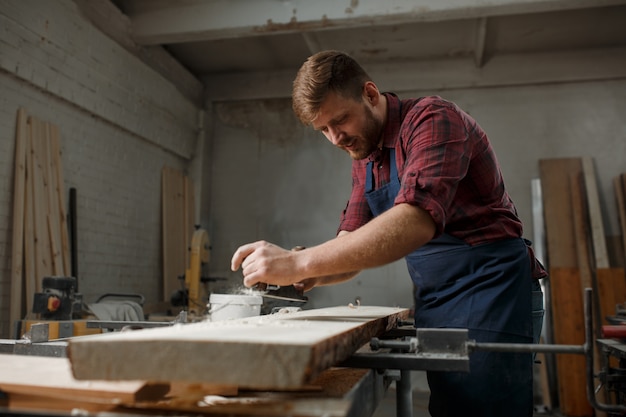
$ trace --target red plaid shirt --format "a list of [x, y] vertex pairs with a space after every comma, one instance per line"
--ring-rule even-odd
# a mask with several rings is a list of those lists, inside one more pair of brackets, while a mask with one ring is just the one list
[[506, 190], [498, 161], [485, 133], [474, 119], [454, 104], [435, 96], [416, 99], [399, 100], [395, 95], [386, 93], [388, 104], [388, 115], [383, 134], [383, 148], [374, 152], [366, 159], [353, 161], [352, 172], [353, 184], [351, 196], [342, 215], [339, 230], [353, 231], [368, 222], [373, 217], [364, 194], [367, 162], [374, 161], [374, 179], [376, 189], [389, 182], [389, 148], [395, 148], [396, 162], [401, 188], [393, 204], [407, 203], [421, 207], [430, 213], [436, 225], [436, 237], [445, 232], [472, 245], [513, 237], [522, 237], [522, 224], [516, 213], [516, 209]]

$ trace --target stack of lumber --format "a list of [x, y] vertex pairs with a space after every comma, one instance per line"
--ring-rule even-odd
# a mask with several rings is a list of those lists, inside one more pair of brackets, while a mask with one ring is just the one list
[[195, 224], [195, 202], [192, 181], [181, 170], [166, 166], [162, 170], [162, 222], [163, 296], [162, 300], [169, 302], [172, 294], [177, 290], [181, 289], [182, 281], [178, 278], [183, 276], [189, 264], [189, 250]]
[[68, 276], [70, 272], [70, 258], [66, 212], [64, 198], [64, 185], [58, 127], [28, 114], [24, 109], [19, 109], [17, 117], [14, 189], [11, 297], [10, 318], [12, 324], [21, 319], [32, 310], [33, 294], [41, 290], [42, 280], [44, 276]]
[[[584, 288], [592, 288], [594, 292], [594, 335], [599, 335], [600, 326], [607, 323], [605, 317], [615, 315], [616, 305], [626, 302], [626, 282], [623, 268], [610, 266], [600, 202], [592, 158], [578, 158], [544, 159], [539, 161], [545, 222], [549, 271], [550, 303], [554, 343], [583, 345], [585, 337], [583, 302]], [[585, 360], [582, 355], [560, 355], [556, 357], [557, 376], [560, 410], [566, 416], [592, 416], [594, 412], [586, 398], [586, 379]]]

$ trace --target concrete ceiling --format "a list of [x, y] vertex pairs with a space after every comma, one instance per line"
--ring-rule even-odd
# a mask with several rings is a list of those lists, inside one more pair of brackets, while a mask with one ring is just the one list
[[[577, 51], [591, 49], [623, 48], [626, 44], [626, 0], [359, 0], [101, 0], [100, 3], [110, 2], [123, 17], [123, 25], [117, 25], [117, 31], [124, 30], [135, 47], [147, 50], [160, 48], [170, 55], [196, 79], [204, 84], [224, 76], [266, 73], [293, 73], [311, 53], [326, 49], [339, 49], [349, 53], [365, 65], [389, 65], [452, 60], [462, 58], [471, 59], [475, 68], [481, 68], [495, 57], [505, 55]], [[76, 1], [80, 5], [93, 7], [93, 0]], [[108, 11], [108, 32], [112, 31], [111, 15]], [[103, 26], [102, 11], [99, 26]]]

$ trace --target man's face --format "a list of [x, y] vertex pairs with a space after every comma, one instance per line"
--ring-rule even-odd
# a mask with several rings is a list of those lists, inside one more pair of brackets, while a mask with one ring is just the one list
[[355, 160], [364, 159], [377, 148], [382, 130], [382, 122], [376, 119], [372, 111], [365, 102], [360, 102], [352, 99], [348, 99], [331, 92], [322, 103], [319, 113], [312, 123], [313, 128], [322, 132], [331, 143], [344, 150]]

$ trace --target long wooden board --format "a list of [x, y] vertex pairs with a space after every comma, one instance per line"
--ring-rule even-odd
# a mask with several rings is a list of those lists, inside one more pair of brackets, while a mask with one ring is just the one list
[[234, 385], [249, 388], [297, 388], [308, 383], [323, 371], [344, 360], [373, 337], [380, 335], [408, 316], [408, 309], [368, 306], [351, 307], [344, 306], [215, 322], [208, 321], [170, 327], [84, 337], [71, 340], [68, 346], [68, 353], [76, 379], [92, 379], [119, 380], [138, 379], [150, 381], [179, 381]]
[[[120, 404], [133, 404], [138, 401], [154, 400], [163, 396], [169, 391], [169, 384], [150, 384], [140, 381], [127, 381], [115, 383], [106, 381], [79, 381], [72, 377], [70, 362], [65, 358], [60, 358], [14, 355], [0, 354], [0, 390], [9, 394], [9, 404], [11, 408], [67, 409], [69, 403], [85, 405], [91, 404], [93, 410], [101, 410], [114, 408]], [[29, 399], [28, 408], [20, 399], [25, 397]], [[64, 403], [64, 408], [55, 407], [55, 402]]]

